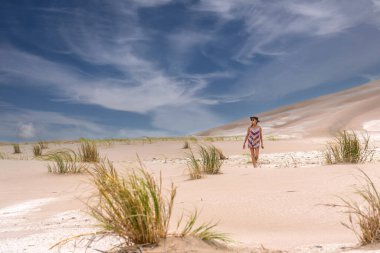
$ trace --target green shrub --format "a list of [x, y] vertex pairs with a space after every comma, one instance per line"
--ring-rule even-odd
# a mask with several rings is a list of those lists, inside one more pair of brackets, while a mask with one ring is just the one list
[[360, 142], [360, 138], [358, 136], [355, 132], [348, 133], [347, 131], [343, 131], [338, 133], [338, 134], [334, 141], [327, 144], [327, 147], [325, 153], [325, 160], [327, 164], [346, 163], [363, 163], [367, 161], [372, 159], [374, 152], [369, 149], [369, 142], [370, 138], [368, 135], [366, 136], [363, 135], [363, 143]]

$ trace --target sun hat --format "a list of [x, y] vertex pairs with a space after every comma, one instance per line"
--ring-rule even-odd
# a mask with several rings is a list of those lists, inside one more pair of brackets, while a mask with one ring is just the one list
[[260, 122], [257, 116], [251, 116], [250, 118], [251, 122], [253, 118], [254, 119], [258, 122]]

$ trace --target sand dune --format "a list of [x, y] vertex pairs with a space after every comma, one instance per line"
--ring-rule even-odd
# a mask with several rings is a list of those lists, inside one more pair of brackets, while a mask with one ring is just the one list
[[[186, 176], [186, 159], [182, 141], [164, 141], [142, 144], [127, 145], [122, 143], [116, 143], [107, 147], [99, 147], [101, 155], [107, 155], [119, 170], [130, 170], [137, 167], [138, 162], [133, 151], [138, 149], [146, 167], [157, 176], [162, 172], [165, 188], [173, 181], [178, 189], [171, 229], [175, 230], [175, 222], [183, 212], [187, 213], [197, 208], [201, 211], [200, 222], [219, 221], [218, 230], [230, 234], [233, 239], [240, 242], [234, 249], [219, 250], [192, 239], [181, 240], [177, 239], [170, 240], [151, 252], [196, 252], [200, 253], [213, 252], [271, 252], [260, 249], [261, 245], [274, 250], [279, 249], [290, 252], [339, 252], [344, 247], [353, 247], [358, 243], [354, 233], [341, 226], [340, 222], [347, 220], [347, 216], [338, 210], [322, 205], [337, 201], [335, 194], [354, 197], [351, 186], [356, 183], [357, 168], [362, 168], [380, 184], [380, 149], [376, 149], [374, 162], [362, 165], [345, 165], [325, 166], [321, 155], [324, 139], [309, 139], [308, 141], [298, 140], [266, 141], [266, 149], [263, 150], [259, 168], [253, 169], [249, 161], [248, 150], [242, 150], [242, 141], [221, 141], [212, 143], [222, 149], [229, 158], [222, 167], [223, 174], [192, 181]], [[23, 157], [10, 154], [11, 146], [0, 146], [0, 151], [8, 154], [9, 158], [0, 161], [0, 252], [58, 252], [58, 250], [48, 251], [49, 247], [58, 241], [67, 237], [96, 230], [94, 220], [85, 213], [86, 207], [84, 202], [93, 191], [85, 175], [52, 175], [47, 172], [47, 162], [31, 159], [31, 145], [22, 145]], [[96, 243], [88, 252], [108, 249], [119, 241], [112, 237]], [[75, 245], [69, 243], [61, 252], [80, 252], [84, 252], [84, 243]], [[77, 144], [64, 144], [64, 147], [75, 149]], [[61, 145], [49, 145], [49, 149], [59, 149]]]
[[[323, 96], [292, 105], [279, 108], [265, 113], [259, 114], [262, 126], [266, 134], [276, 136], [280, 138], [305, 137], [311, 137], [330, 136], [343, 129], [350, 129], [362, 131], [366, 129], [373, 137], [380, 138], [380, 108], [379, 104], [380, 98], [380, 81], [374, 81], [367, 84], [363, 85], [340, 92]], [[241, 135], [245, 135], [245, 130], [249, 124], [249, 114], [246, 118], [236, 121], [229, 124], [198, 133], [197, 135], [204, 136], [220, 136]]]

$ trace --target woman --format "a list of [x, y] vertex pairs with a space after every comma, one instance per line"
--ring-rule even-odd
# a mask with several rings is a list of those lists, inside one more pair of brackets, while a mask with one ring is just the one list
[[243, 146], [243, 149], [245, 149], [245, 145], [248, 139], [248, 148], [250, 149], [251, 155], [252, 163], [255, 168], [257, 167], [257, 162], [259, 157], [259, 153], [260, 145], [261, 143], [261, 148], [265, 149], [264, 148], [262, 134], [262, 128], [258, 126], [259, 118], [255, 116], [251, 116], [250, 119], [252, 123], [251, 124], [248, 128], [247, 132]]

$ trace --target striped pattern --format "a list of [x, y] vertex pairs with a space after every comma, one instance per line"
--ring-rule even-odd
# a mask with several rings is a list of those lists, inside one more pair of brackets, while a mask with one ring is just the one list
[[251, 128], [250, 131], [248, 139], [248, 147], [251, 148], [259, 148], [260, 146], [260, 128], [258, 127], [256, 128]]

